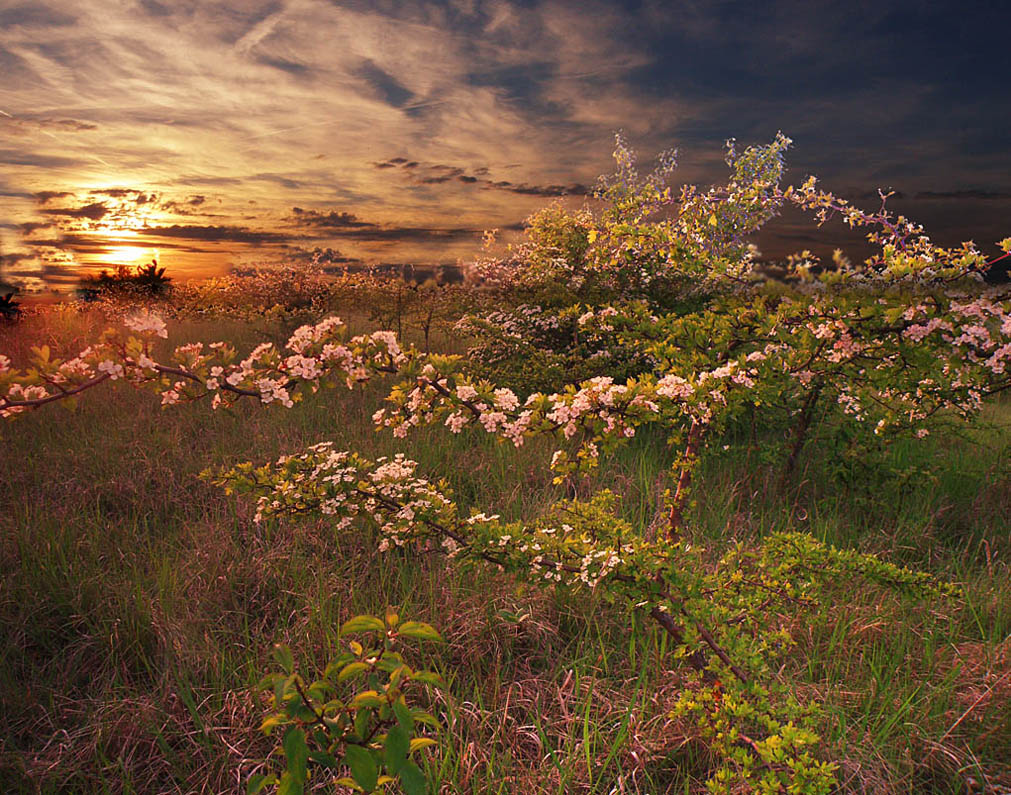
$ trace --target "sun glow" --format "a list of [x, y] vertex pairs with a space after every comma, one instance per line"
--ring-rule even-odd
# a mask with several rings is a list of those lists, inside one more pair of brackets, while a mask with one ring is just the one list
[[156, 258], [156, 252], [152, 249], [144, 248], [137, 246], [123, 245], [125, 246], [112, 246], [107, 249], [108, 253], [104, 258], [115, 264], [123, 264], [132, 265], [143, 259]]

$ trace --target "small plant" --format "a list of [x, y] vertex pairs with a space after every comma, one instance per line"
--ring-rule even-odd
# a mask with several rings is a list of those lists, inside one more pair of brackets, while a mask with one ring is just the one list
[[279, 753], [286, 759], [282, 774], [257, 774], [248, 780], [247, 793], [258, 793], [274, 787], [284, 795], [302, 793], [310, 779], [328, 777], [333, 785], [365, 793], [403, 792], [409, 795], [423, 795], [429, 791], [428, 781], [417, 761], [417, 752], [437, 744], [433, 738], [420, 733], [426, 728], [433, 732], [440, 727], [436, 718], [411, 703], [417, 692], [426, 688], [444, 685], [439, 674], [410, 667], [397, 649], [404, 638], [442, 642], [439, 634], [430, 624], [404, 620], [390, 607], [383, 618], [369, 615], [354, 616], [341, 627], [340, 635], [362, 633], [370, 636], [365, 644], [352, 640], [347, 649], [328, 664], [321, 678], [308, 684], [296, 670], [292, 652], [284, 645], [275, 646], [274, 658], [283, 671], [265, 676], [259, 687], [270, 691], [271, 710], [260, 727], [267, 735], [280, 735]]
[[23, 312], [19, 302], [15, 300], [15, 292], [4, 295], [0, 295], [0, 320], [11, 323], [16, 322], [21, 319]]

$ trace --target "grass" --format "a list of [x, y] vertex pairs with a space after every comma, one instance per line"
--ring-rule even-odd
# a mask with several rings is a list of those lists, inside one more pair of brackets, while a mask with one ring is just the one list
[[[515, 451], [486, 437], [427, 429], [402, 442], [374, 431], [368, 418], [382, 403], [383, 383], [358, 392], [322, 391], [291, 411], [241, 404], [228, 414], [193, 404], [162, 411], [155, 396], [105, 384], [70, 413], [54, 406], [0, 427], [0, 780], [13, 792], [235, 792], [273, 747], [257, 730], [264, 706], [253, 685], [268, 668], [272, 643], [288, 642], [305, 671], [317, 670], [336, 646], [339, 622], [393, 604], [406, 616], [435, 623], [449, 642], [433, 658], [450, 683], [441, 703], [445, 740], [429, 771], [444, 793], [679, 793], [699, 791], [710, 762], [690, 727], [668, 716], [681, 684], [661, 636], [639, 615], [587, 596], [532, 590], [503, 575], [462, 573], [439, 559], [378, 553], [368, 532], [337, 537], [322, 522], [253, 525], [251, 510], [198, 477], [201, 470], [247, 460], [262, 462], [326, 439], [373, 457], [403, 450], [429, 475], [447, 477], [460, 502], [511, 517], [533, 516], [563, 494], [545, 470], [553, 445], [539, 440]], [[784, 492], [773, 472], [734, 444], [701, 472], [691, 531], [701, 544], [754, 539], [774, 530], [800, 529], [839, 546], [858, 548], [965, 583], [964, 603], [914, 602], [867, 586], [838, 588], [825, 609], [793, 627], [798, 644], [783, 668], [802, 696], [825, 702], [824, 753], [840, 763], [839, 782], [845, 792], [979, 792], [1011, 786], [1011, 537], [1011, 405], [993, 404], [984, 428], [885, 451], [897, 467], [933, 465], [938, 479], [878, 480], [858, 471], [830, 478], [831, 449], [810, 444], [794, 484]], [[620, 492], [629, 521], [645, 530], [662, 505], [662, 474], [670, 457], [662, 439], [645, 432], [603, 465], [594, 482]], [[102, 325], [99, 318], [53, 312], [0, 331], [0, 350], [23, 363], [29, 345], [91, 338]], [[267, 333], [281, 340], [286, 330], [219, 321], [173, 323], [173, 342], [227, 338], [248, 349]]]

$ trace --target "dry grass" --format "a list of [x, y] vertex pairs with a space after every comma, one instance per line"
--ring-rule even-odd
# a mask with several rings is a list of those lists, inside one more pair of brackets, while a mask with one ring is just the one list
[[[273, 642], [288, 642], [306, 671], [319, 669], [337, 645], [336, 627], [350, 616], [401, 604], [403, 614], [436, 624], [450, 642], [432, 659], [451, 683], [435, 706], [444, 720], [443, 747], [431, 765], [444, 793], [651, 793], [699, 791], [711, 761], [690, 727], [669, 717], [683, 680], [665, 654], [664, 639], [626, 611], [589, 599], [529, 589], [506, 576], [451, 567], [436, 557], [409, 552], [380, 557], [368, 531], [337, 538], [319, 521], [253, 526], [249, 504], [233, 501], [198, 476], [201, 469], [248, 459], [263, 461], [327, 438], [374, 456], [398, 449], [388, 436], [374, 434], [367, 420], [384, 394], [379, 385], [362, 393], [322, 392], [290, 413], [243, 405], [229, 416], [191, 405], [163, 413], [153, 396], [110, 388], [70, 413], [49, 409], [0, 428], [0, 567], [0, 779], [12, 792], [237, 792], [272, 747], [257, 731], [264, 704], [255, 689]], [[825, 701], [825, 754], [839, 761], [844, 792], [998, 792], [1011, 786], [1011, 578], [1008, 571], [1008, 434], [1006, 427], [978, 442], [964, 441], [894, 455], [937, 456], [941, 469], [938, 486], [877, 492], [820, 480], [814, 455], [805, 482], [785, 496], [775, 488], [775, 474], [742, 456], [721, 458], [704, 473], [694, 531], [701, 542], [754, 538], [775, 529], [804, 529], [837, 544], [870, 550], [966, 583], [965, 604], [915, 604], [868, 589], [840, 588], [823, 613], [793, 625], [799, 645], [782, 670], [802, 697]], [[475, 437], [450, 437], [436, 429], [410, 439], [406, 452], [427, 472], [448, 475], [460, 501], [512, 517], [533, 516], [558, 495], [544, 469], [551, 445], [536, 443], [518, 452]], [[660, 509], [662, 474], [668, 459], [663, 440], [644, 434], [582, 487], [606, 485], [622, 494], [629, 519], [645, 530]], [[102, 325], [98, 318], [55, 315], [0, 334], [0, 348], [17, 360], [32, 344], [87, 337]], [[232, 336], [242, 345], [257, 336], [243, 327], [189, 323], [172, 330], [177, 340]], [[993, 419], [1007, 424], [1006, 406]]]

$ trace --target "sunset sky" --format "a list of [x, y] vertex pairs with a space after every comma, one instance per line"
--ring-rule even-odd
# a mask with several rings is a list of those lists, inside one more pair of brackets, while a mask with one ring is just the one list
[[[817, 174], [826, 188], [873, 208], [878, 187], [896, 189], [895, 208], [922, 222], [939, 244], [973, 240], [987, 252], [1011, 232], [1011, 2], [787, 2], [558, 2], [253, 0], [224, 3], [190, 0], [0, 0], [0, 280], [37, 288], [71, 288], [84, 271], [157, 259], [177, 278], [222, 273], [238, 263], [305, 262], [318, 247], [346, 263], [453, 263], [475, 256], [483, 229], [498, 228], [515, 237], [525, 216], [556, 197], [579, 205], [600, 174], [609, 171], [615, 131], [621, 129], [644, 160], [668, 146], [679, 148], [678, 184], [719, 182], [724, 176], [723, 143], [730, 136], [744, 144], [770, 141], [779, 129], [794, 139], [787, 181]], [[818, 230], [791, 214], [758, 240], [766, 257], [846, 240], [836, 227]]]

